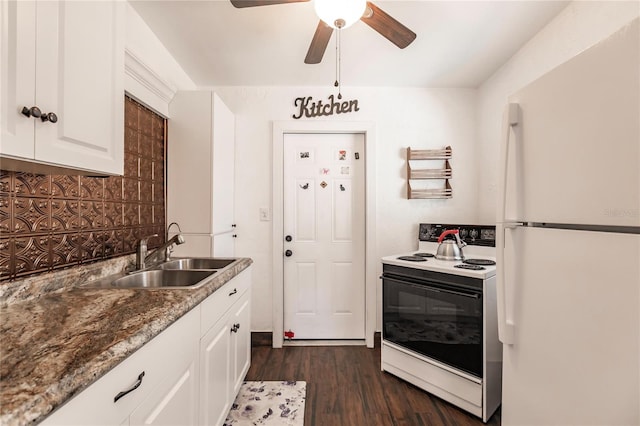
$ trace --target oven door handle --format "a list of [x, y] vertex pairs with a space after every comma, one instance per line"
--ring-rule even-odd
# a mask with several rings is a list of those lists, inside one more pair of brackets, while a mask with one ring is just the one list
[[383, 274], [382, 279], [394, 282], [405, 285], [410, 285], [410, 286], [428, 291], [440, 293], [445, 293], [465, 297], [476, 299], [480, 299], [481, 295], [477, 293], [470, 293], [457, 291], [448, 289], [444, 289], [439, 287], [431, 287], [424, 283], [419, 283], [407, 280], [401, 280], [391, 277], [387, 276]]

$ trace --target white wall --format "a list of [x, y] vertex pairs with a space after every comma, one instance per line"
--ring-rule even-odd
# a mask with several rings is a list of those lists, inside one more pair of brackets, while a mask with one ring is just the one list
[[640, 2], [634, 1], [619, 2], [609, 1], [574, 1], [527, 43], [492, 76], [479, 87], [477, 99], [478, 143], [478, 152], [480, 165], [478, 179], [479, 202], [477, 211], [479, 221], [483, 223], [494, 223], [496, 219], [497, 160], [499, 155], [499, 148], [502, 113], [508, 96], [547, 72], [610, 35], [640, 14]]
[[[344, 100], [358, 99], [360, 112], [329, 117], [305, 118], [300, 120], [339, 120], [372, 122], [376, 124], [377, 210], [377, 252], [380, 257], [417, 248], [418, 223], [423, 222], [476, 222], [477, 154], [475, 142], [476, 123], [475, 110], [475, 89], [357, 88], [343, 87]], [[259, 207], [272, 207], [272, 121], [293, 121], [292, 115], [297, 112], [293, 104], [295, 97], [306, 96], [324, 100], [334, 91], [329, 87], [219, 87], [214, 89], [236, 116], [236, 202], [235, 207], [237, 228], [236, 255], [254, 258], [254, 273], [252, 331], [272, 331], [272, 256], [282, 255], [272, 252], [272, 223], [259, 221]], [[405, 159], [407, 146], [418, 149], [443, 147], [450, 144], [453, 149], [453, 198], [448, 200], [406, 200]]]

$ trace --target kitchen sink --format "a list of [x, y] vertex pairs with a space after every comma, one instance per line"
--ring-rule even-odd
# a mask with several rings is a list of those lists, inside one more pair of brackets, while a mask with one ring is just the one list
[[124, 289], [159, 289], [163, 288], [168, 289], [176, 288], [195, 289], [208, 282], [210, 277], [237, 261], [237, 259], [229, 258], [176, 258], [147, 269], [126, 273], [120, 273], [104, 277], [81, 285], [85, 288]]
[[235, 261], [235, 259], [198, 258], [183, 258], [181, 259], [174, 259], [156, 266], [156, 269], [165, 270], [202, 270], [221, 269], [229, 265]]
[[218, 272], [211, 270], [148, 270], [125, 275], [116, 279], [101, 279], [88, 284], [84, 287], [103, 288], [144, 288], [148, 289], [155, 288], [196, 288], [205, 283], [207, 278]]

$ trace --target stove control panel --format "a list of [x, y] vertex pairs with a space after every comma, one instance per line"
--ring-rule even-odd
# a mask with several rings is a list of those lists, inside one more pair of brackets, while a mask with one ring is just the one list
[[482, 246], [495, 247], [495, 236], [496, 230], [495, 226], [485, 225], [464, 225], [442, 224], [429, 224], [421, 223], [419, 229], [419, 240], [422, 241], [436, 242], [443, 231], [457, 229], [459, 232], [460, 239], [469, 245], [477, 245]]

